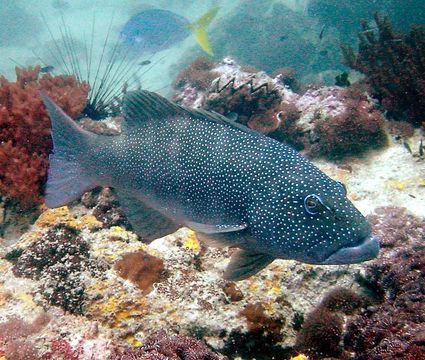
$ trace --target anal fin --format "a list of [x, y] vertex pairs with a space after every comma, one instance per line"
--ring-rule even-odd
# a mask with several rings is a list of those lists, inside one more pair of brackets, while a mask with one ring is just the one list
[[231, 260], [224, 274], [224, 277], [226, 280], [237, 281], [245, 279], [255, 274], [264, 268], [269, 264], [275, 259], [273, 256], [267, 254], [244, 250], [241, 249], [232, 255]]
[[134, 230], [144, 241], [149, 242], [156, 239], [170, 234], [178, 230], [181, 226], [175, 223], [154, 209], [148, 206], [127, 192], [115, 190], [121, 207], [122, 208]]

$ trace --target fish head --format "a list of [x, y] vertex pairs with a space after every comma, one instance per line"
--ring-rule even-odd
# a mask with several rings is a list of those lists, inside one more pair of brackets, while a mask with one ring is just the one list
[[351, 202], [347, 197], [345, 186], [342, 183], [329, 179], [322, 182], [312, 181], [303, 181], [302, 191], [292, 198], [291, 221], [285, 223], [288, 228], [285, 234], [288, 238], [280, 243], [289, 244], [290, 249], [286, 248], [290, 258], [307, 263], [329, 265], [358, 263], [376, 258], [379, 251], [379, 241], [373, 234], [369, 222]]

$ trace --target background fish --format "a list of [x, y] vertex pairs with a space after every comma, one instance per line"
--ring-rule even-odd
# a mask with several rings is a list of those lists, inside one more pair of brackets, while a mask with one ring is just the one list
[[[312, 264], [345, 264], [361, 262], [376, 257], [379, 250], [378, 240], [371, 234], [371, 226], [348, 199], [343, 185], [331, 179], [290, 147], [250, 130], [215, 113], [181, 107], [154, 93], [145, 91], [127, 93], [123, 106], [124, 118], [121, 135], [112, 137], [96, 135], [82, 129], [44, 94], [43, 98], [51, 117], [54, 152], [51, 156], [46, 193], [46, 206], [58, 207], [78, 198], [85, 192], [97, 186], [110, 186], [115, 189], [121, 204], [136, 232], [148, 239], [163, 236], [183, 225], [190, 227], [210, 244], [217, 246], [237, 246], [240, 250], [233, 255], [225, 274], [226, 279], [240, 280], [254, 274], [276, 258], [293, 259]], [[149, 220], [155, 220], [157, 225], [153, 233]]]
[[124, 26], [121, 32], [121, 42], [128, 48], [137, 53], [155, 53], [173, 46], [186, 38], [193, 32], [198, 43], [205, 52], [212, 56], [213, 51], [206, 34], [206, 29], [217, 13], [219, 8], [215, 7], [210, 10], [194, 23], [192, 24], [184, 17], [167, 10], [157, 9], [151, 9], [142, 11], [132, 17]]

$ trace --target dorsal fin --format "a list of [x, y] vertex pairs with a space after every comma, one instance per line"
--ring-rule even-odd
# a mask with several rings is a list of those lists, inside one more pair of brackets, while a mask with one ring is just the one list
[[192, 109], [178, 105], [155, 93], [144, 90], [138, 90], [136, 91], [128, 92], [124, 98], [123, 109], [124, 120], [123, 125], [123, 132], [131, 129], [140, 127], [141, 123], [149, 121], [163, 121], [172, 118], [179, 117], [185, 117], [195, 119], [202, 121], [209, 121], [236, 128], [242, 131], [259, 135], [254, 131], [217, 113], [208, 111], [201, 109]]

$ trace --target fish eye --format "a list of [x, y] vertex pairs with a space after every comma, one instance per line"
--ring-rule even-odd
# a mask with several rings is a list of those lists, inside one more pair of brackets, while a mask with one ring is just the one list
[[345, 195], [347, 195], [347, 189], [345, 185], [346, 184], [341, 183], [343, 182], [338, 181], [337, 182], [343, 189], [344, 196]]
[[306, 212], [312, 215], [318, 214], [320, 210], [324, 207], [321, 199], [318, 195], [314, 194], [310, 194], [305, 197], [304, 201], [304, 205]]

